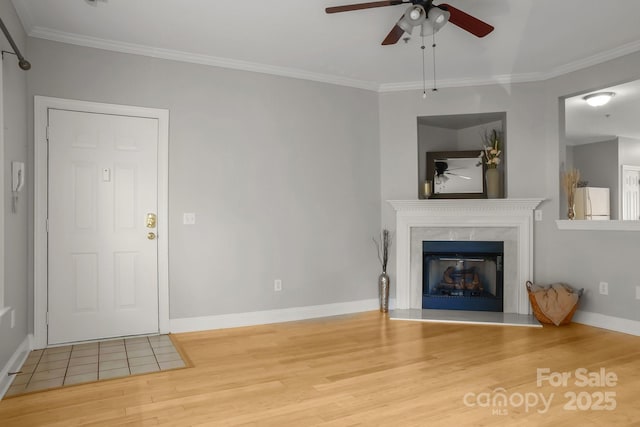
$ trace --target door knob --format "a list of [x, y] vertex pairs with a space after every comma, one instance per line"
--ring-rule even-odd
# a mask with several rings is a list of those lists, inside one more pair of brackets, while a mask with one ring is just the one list
[[156, 226], [156, 215], [153, 213], [148, 213], [146, 217], [146, 227], [149, 228], [155, 228]]
[[154, 240], [156, 238], [156, 234], [152, 232], [149, 232], [147, 236], [148, 239], [150, 240]]

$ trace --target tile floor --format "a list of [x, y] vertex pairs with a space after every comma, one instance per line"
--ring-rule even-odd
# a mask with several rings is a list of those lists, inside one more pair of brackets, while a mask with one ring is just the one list
[[21, 373], [16, 376], [7, 392], [5, 397], [52, 388], [106, 379], [187, 367], [167, 334], [159, 336], [138, 337], [80, 344], [31, 351], [21, 369]]

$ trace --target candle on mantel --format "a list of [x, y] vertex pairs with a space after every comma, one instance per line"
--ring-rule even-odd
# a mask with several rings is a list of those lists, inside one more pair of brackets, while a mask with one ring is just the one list
[[425, 181], [424, 184], [424, 192], [425, 198], [427, 198], [431, 196], [431, 181]]

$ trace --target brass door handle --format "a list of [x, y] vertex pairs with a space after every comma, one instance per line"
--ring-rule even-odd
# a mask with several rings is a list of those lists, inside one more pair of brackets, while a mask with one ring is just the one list
[[154, 228], [156, 227], [157, 219], [156, 214], [152, 213], [148, 213], [146, 217], [146, 227], [149, 228]]
[[150, 240], [154, 240], [156, 238], [156, 234], [152, 232], [150, 232], [147, 234], [147, 238]]

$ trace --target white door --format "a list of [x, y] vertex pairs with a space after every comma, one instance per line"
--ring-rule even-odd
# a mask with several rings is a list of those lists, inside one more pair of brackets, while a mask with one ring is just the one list
[[623, 184], [622, 189], [622, 220], [640, 220], [640, 167], [623, 166], [622, 180]]
[[155, 224], [148, 224], [148, 214], [156, 214], [158, 206], [157, 158], [158, 146], [158, 120], [154, 119], [53, 109], [49, 109], [48, 246], [48, 344], [55, 344], [101, 338], [158, 332], [158, 262]]

